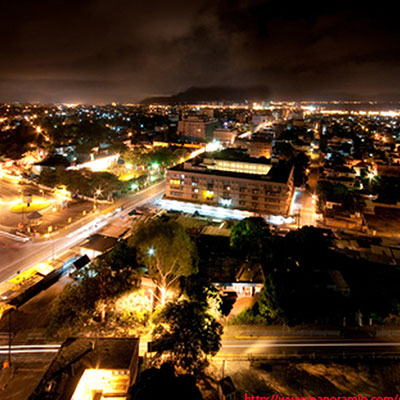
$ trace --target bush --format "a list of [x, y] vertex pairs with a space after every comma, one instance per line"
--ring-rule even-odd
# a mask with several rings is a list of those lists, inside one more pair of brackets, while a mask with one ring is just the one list
[[252, 307], [248, 307], [243, 310], [238, 314], [228, 321], [228, 325], [262, 325], [267, 323], [267, 320], [259, 314], [258, 307], [257, 303], [256, 305]]

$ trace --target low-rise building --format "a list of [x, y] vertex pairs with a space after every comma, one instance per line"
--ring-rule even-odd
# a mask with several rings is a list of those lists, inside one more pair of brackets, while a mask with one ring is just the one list
[[112, 249], [118, 242], [117, 238], [112, 237], [99, 234], [94, 234], [87, 239], [80, 247], [81, 251], [81, 255], [87, 255], [91, 259], [93, 259], [107, 251]]
[[111, 398], [125, 400], [129, 397], [129, 390], [136, 381], [138, 372], [139, 352], [139, 338], [69, 338], [63, 344], [34, 391], [28, 400], [47, 399], [53, 399], [58, 400], [67, 399], [78, 400], [107, 399]]

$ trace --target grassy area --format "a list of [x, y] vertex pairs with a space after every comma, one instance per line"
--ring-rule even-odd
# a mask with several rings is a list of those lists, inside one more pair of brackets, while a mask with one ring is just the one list
[[26, 202], [21, 201], [11, 207], [11, 211], [15, 213], [30, 213], [30, 212], [43, 210], [51, 205], [51, 201], [48, 200], [43, 198], [37, 197], [33, 197], [29, 207], [28, 207]]
[[[290, 396], [355, 396], [360, 395], [364, 396], [391, 395], [397, 393], [400, 386], [400, 362], [395, 360], [376, 360], [313, 361], [313, 362], [279, 360], [266, 361], [252, 365], [246, 361], [227, 361], [224, 368], [225, 374], [230, 376], [240, 393], [240, 398], [244, 398], [244, 392], [249, 395], [268, 396], [275, 394]], [[214, 377], [221, 379], [222, 361], [212, 361], [210, 369]]]

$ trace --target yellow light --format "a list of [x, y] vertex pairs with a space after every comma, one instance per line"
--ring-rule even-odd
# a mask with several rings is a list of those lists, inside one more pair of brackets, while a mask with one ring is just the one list
[[129, 376], [129, 370], [92, 369], [86, 369], [81, 378], [71, 399], [72, 400], [92, 400], [94, 393], [98, 392], [102, 394], [102, 398], [107, 397], [125, 399], [128, 393], [130, 377]]
[[138, 174], [135, 172], [132, 172], [123, 174], [117, 178], [121, 181], [125, 181], [123, 182], [129, 181], [138, 177]]
[[71, 198], [71, 193], [67, 190], [65, 186], [60, 186], [56, 188], [55, 187], [54, 193], [57, 198], [63, 200], [70, 200]]

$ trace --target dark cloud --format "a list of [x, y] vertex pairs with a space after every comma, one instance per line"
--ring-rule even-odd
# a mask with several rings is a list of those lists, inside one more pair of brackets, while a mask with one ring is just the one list
[[331, 98], [339, 95], [376, 98], [384, 96], [398, 97], [400, 66], [399, 59], [400, 27], [396, 21], [399, 6], [384, 1], [370, 8], [365, 1], [303, 2], [289, 2], [246, 0], [193, 1], [71, 0], [21, 0], [17, 2], [2, 2], [0, 9], [0, 101], [83, 101], [87, 102], [136, 101], [148, 96], [165, 95], [184, 90], [191, 86], [237, 86], [268, 85], [274, 98]]

